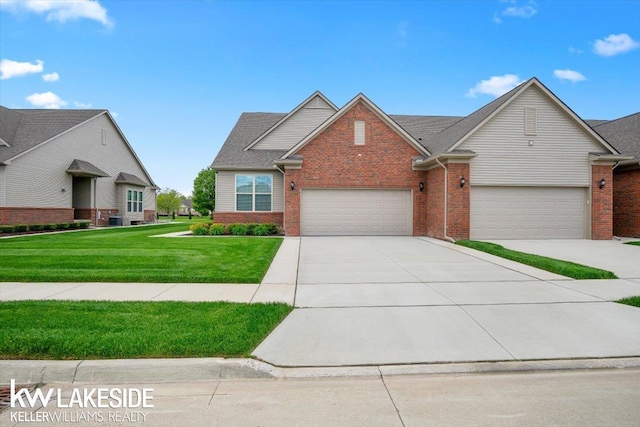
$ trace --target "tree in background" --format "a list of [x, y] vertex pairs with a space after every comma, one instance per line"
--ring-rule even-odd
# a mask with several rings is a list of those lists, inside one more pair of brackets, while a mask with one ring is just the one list
[[180, 208], [181, 203], [184, 197], [175, 189], [164, 188], [158, 193], [157, 198], [157, 209], [160, 211], [166, 212], [167, 214], [172, 213], [174, 220], [175, 218], [175, 214]]
[[194, 209], [204, 215], [207, 215], [210, 211], [212, 220], [213, 218], [213, 212], [215, 208], [215, 187], [216, 171], [210, 168], [205, 168], [199, 172], [198, 176], [194, 179], [194, 186], [192, 198]]

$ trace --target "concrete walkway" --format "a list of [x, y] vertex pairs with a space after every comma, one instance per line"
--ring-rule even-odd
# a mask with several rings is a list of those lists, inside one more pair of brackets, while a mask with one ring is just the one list
[[607, 301], [640, 294], [640, 283], [629, 280], [599, 281], [577, 281], [448, 243], [428, 238], [399, 237], [395, 238], [365, 237], [315, 238], [303, 237], [301, 243], [298, 285], [295, 302], [296, 308], [252, 354], [258, 358], [279, 366], [333, 366], [459, 362], [640, 356], [640, 309]]
[[124, 301], [225, 301], [247, 303], [274, 302], [282, 302], [292, 305], [294, 299], [297, 274], [297, 262], [300, 238], [285, 238], [278, 253], [274, 259], [261, 284], [232, 284], [174, 283], [43, 283], [0, 282], [0, 301], [23, 300], [101, 300]]

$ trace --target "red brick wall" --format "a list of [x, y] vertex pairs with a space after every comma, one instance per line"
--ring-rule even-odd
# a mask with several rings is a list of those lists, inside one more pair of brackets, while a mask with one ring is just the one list
[[613, 179], [613, 232], [615, 236], [634, 237], [640, 237], [640, 170], [620, 171], [616, 170]]
[[[447, 219], [448, 227], [447, 232], [448, 236], [454, 239], [468, 239], [470, 234], [470, 193], [469, 170], [469, 164], [447, 164], [448, 174], [448, 182]], [[460, 188], [460, 181], [463, 176], [466, 181], [464, 186]]]
[[[404, 189], [413, 190], [413, 235], [424, 235], [426, 231], [425, 209], [426, 203], [426, 193], [417, 191], [419, 182], [424, 181], [426, 176], [425, 171], [412, 171], [412, 158], [421, 154], [403, 139], [364, 104], [360, 102], [355, 105], [340, 118], [311, 141], [297, 153], [304, 158], [301, 170], [286, 170], [285, 182], [295, 181], [295, 191], [285, 190], [285, 230], [287, 235], [300, 235], [300, 191], [306, 188], [360, 188], [383, 189]], [[354, 145], [354, 124], [356, 120], [365, 120], [365, 145]]]
[[215, 213], [214, 211], [213, 220], [216, 223], [228, 224], [235, 223], [274, 223], [281, 229], [283, 225], [283, 212], [225, 212]]
[[[591, 238], [594, 240], [610, 240], [613, 235], [613, 189], [612, 166], [598, 165], [592, 165], [592, 188], [591, 207], [592, 211], [591, 220]], [[604, 177], [606, 183], [604, 188], [600, 189], [599, 184]]]
[[23, 224], [37, 224], [60, 223], [72, 223], [74, 220], [74, 208], [41, 208], [19, 207], [0, 207], [0, 224], [6, 225]]
[[155, 210], [144, 210], [144, 219], [149, 222], [154, 223], [157, 221], [156, 212]]
[[427, 171], [427, 175], [425, 185], [425, 189], [427, 197], [426, 220], [426, 227], [425, 234], [434, 238], [444, 239], [444, 169], [440, 166]]
[[[105, 208], [101, 208], [100, 210], [99, 208], [100, 217], [98, 221], [98, 226], [108, 226], [109, 224], [109, 216], [114, 216], [119, 215], [119, 210], [116, 208], [107, 209]], [[95, 222], [95, 214], [94, 216], [94, 224]]]

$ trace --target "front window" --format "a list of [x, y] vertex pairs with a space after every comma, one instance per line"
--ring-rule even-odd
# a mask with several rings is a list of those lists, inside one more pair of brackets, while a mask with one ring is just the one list
[[143, 202], [142, 204], [143, 196], [143, 192], [135, 190], [127, 190], [127, 212], [143, 212]]
[[272, 175], [236, 175], [236, 211], [271, 211], [272, 199]]

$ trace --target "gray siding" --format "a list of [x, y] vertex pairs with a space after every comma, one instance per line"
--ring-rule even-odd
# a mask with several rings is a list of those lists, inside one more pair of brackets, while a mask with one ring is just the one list
[[4, 165], [0, 165], [0, 207], [2, 207], [6, 206], [6, 194], [5, 175], [5, 167]]
[[259, 171], [246, 170], [242, 171], [218, 171], [216, 179], [216, 212], [235, 212], [235, 178], [236, 174], [265, 175], [273, 175], [272, 209], [273, 212], [283, 212], [283, 174], [278, 170], [270, 172], [264, 171]]
[[251, 149], [269, 149], [288, 150], [301, 140], [334, 114], [335, 110], [319, 97], [315, 97], [304, 106], [267, 135], [255, 145]]
[[[57, 207], [68, 208], [72, 207], [72, 176], [65, 172], [75, 158], [87, 161], [108, 173], [111, 177], [97, 178], [97, 207], [107, 209], [117, 207], [115, 179], [120, 172], [131, 173], [148, 182], [148, 178], [117, 130], [106, 115], [102, 115], [12, 161], [6, 168], [6, 206], [25, 207]], [[144, 197], [144, 209], [155, 209], [154, 190], [146, 187]], [[102, 129], [106, 130], [106, 146], [102, 142]]]
[[[590, 165], [587, 153], [604, 151], [603, 147], [581, 129], [559, 108], [551, 103], [538, 89], [531, 87], [489, 121], [478, 131], [457, 148], [471, 150], [477, 153], [471, 164], [471, 184], [476, 185], [524, 185], [557, 186], [590, 186]], [[537, 108], [537, 135], [525, 135], [525, 107]], [[529, 146], [529, 141], [533, 141], [533, 145]]]

